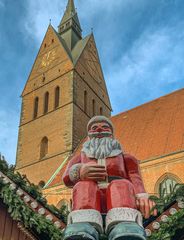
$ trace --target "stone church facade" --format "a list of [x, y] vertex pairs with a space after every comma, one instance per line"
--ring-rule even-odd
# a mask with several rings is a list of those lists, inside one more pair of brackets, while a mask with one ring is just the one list
[[[57, 32], [50, 24], [48, 28], [29, 76], [22, 94], [22, 106], [17, 151], [16, 170], [22, 174], [26, 174], [29, 180], [37, 184], [42, 180], [46, 183], [43, 191], [49, 202], [59, 206], [69, 201], [71, 194], [71, 190], [64, 187], [61, 180], [62, 174], [72, 154], [76, 154], [80, 150], [81, 144], [86, 135], [86, 125], [89, 119], [95, 115], [104, 115], [110, 118], [112, 110], [93, 33], [83, 38], [80, 24], [73, 0], [68, 0], [67, 8], [61, 21]], [[152, 194], [158, 194], [163, 190], [166, 192], [177, 183], [184, 182], [184, 128], [181, 123], [184, 118], [184, 89], [179, 91], [115, 116], [111, 118], [115, 126], [115, 136], [123, 146], [124, 150], [136, 156], [140, 160], [140, 167], [147, 191]]]
[[50, 24], [46, 33], [26, 84], [22, 94], [22, 107], [19, 132], [17, 153], [16, 168], [21, 174], [26, 174], [30, 180], [38, 184], [40, 180], [47, 181], [53, 173], [59, 166], [73, 151], [86, 134], [86, 130], [85, 126], [91, 117], [98, 114], [103, 114], [108, 117], [111, 115], [111, 107], [109, 98], [93, 34], [91, 34], [84, 38], [82, 38], [80, 25], [73, 1], [68, 1], [67, 8], [58, 29], [58, 33]]

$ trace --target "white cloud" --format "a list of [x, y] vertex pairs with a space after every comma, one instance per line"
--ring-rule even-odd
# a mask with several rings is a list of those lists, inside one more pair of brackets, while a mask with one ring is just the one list
[[175, 84], [177, 90], [177, 86], [184, 78], [184, 58], [183, 60], [184, 52], [183, 44], [184, 34], [180, 31], [180, 27], [176, 28], [167, 28], [159, 29], [152, 32], [150, 28], [145, 32], [136, 40], [131, 48], [112, 66], [107, 74], [109, 89], [113, 89], [111, 91], [112, 102], [115, 107], [115, 112], [123, 111], [126, 108], [133, 107], [146, 101], [154, 99], [166, 93], [169, 85], [171, 84]]
[[40, 43], [43, 38], [44, 35], [51, 19], [52, 25], [56, 27], [59, 23], [61, 19], [60, 19], [64, 12], [63, 11], [65, 8], [65, 2], [63, 1], [57, 0], [53, 1], [47, 0], [41, 0], [39, 1], [35, 0], [31, 0], [33, 1], [28, 1], [27, 10], [27, 16], [25, 20], [25, 28], [28, 34], [34, 39]]
[[18, 123], [18, 118], [17, 113], [11, 110], [5, 110], [7, 111], [1, 110], [0, 111], [0, 151], [5, 157], [9, 163], [13, 164], [15, 163], [16, 153], [17, 139], [18, 127], [17, 129]]

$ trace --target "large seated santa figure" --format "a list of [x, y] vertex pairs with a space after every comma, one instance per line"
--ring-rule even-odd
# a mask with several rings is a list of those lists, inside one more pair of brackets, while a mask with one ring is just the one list
[[[109, 119], [103, 116], [94, 116], [89, 122], [87, 126], [88, 138], [84, 144], [80, 154], [71, 159], [63, 176], [63, 180], [66, 186], [73, 188], [73, 202], [72, 211], [69, 215], [68, 220], [68, 224], [64, 236], [65, 240], [81, 239], [98, 240], [101, 233], [105, 232], [110, 240], [118, 240], [122, 239], [131, 240], [146, 239], [144, 230], [142, 224], [142, 215], [147, 219], [150, 215], [150, 211], [155, 204], [149, 198], [145, 190], [141, 176], [137, 159], [129, 154], [124, 153], [118, 141], [113, 136], [113, 124]], [[103, 224], [102, 215], [106, 215], [105, 224]], [[153, 214], [156, 215], [155, 209]]]

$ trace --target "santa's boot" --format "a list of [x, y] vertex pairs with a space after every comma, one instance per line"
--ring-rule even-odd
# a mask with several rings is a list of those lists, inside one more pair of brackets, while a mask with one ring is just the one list
[[100, 235], [103, 231], [102, 220], [101, 214], [97, 210], [89, 209], [90, 210], [86, 209], [82, 210], [76, 210], [71, 212], [68, 217], [68, 224], [64, 232], [64, 240], [99, 240], [99, 233]]
[[146, 240], [145, 233], [144, 229], [142, 225], [142, 216], [140, 212], [138, 210], [130, 208], [114, 208], [108, 211], [106, 218], [106, 232], [108, 235], [108, 239], [111, 240]]

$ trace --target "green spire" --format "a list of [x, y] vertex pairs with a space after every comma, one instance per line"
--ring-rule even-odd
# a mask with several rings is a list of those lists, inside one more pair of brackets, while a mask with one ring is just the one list
[[75, 7], [74, 2], [74, 0], [68, 0], [68, 3], [63, 17], [58, 27], [58, 32], [63, 38], [71, 51], [72, 49], [78, 41], [79, 40], [82, 38], [82, 31], [78, 17]]
[[68, 4], [67, 5], [66, 10], [60, 24], [62, 24], [69, 20], [69, 19], [73, 17], [76, 12], [74, 2], [73, 0], [68, 0]]

